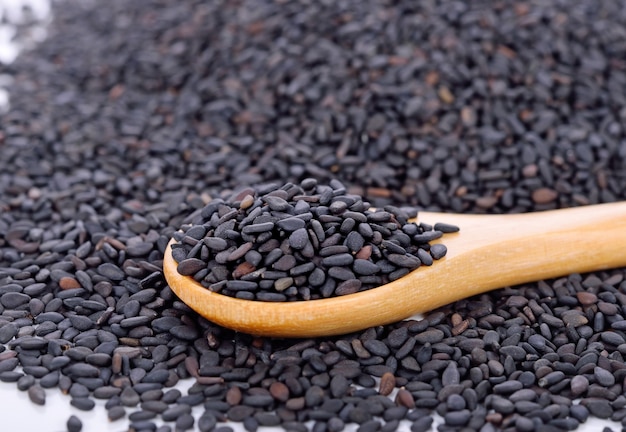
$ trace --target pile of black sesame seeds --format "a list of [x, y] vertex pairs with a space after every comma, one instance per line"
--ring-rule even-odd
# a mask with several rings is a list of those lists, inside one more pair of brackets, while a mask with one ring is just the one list
[[387, 206], [383, 209], [374, 209], [358, 195], [346, 194], [346, 187], [336, 179], [323, 186], [310, 177], [297, 185], [290, 183], [283, 185], [271, 184], [256, 188], [248, 187], [236, 192], [227, 200], [215, 199], [195, 214], [192, 224], [182, 226], [180, 232], [175, 233], [171, 252], [180, 275], [191, 277], [211, 291], [242, 299], [277, 302], [299, 300], [312, 300], [350, 294], [380, 286], [401, 278], [422, 265], [429, 266], [446, 255], [447, 249], [442, 243], [429, 244], [445, 234], [460, 231], [457, 226], [439, 222], [433, 225], [409, 221], [417, 216], [416, 209]]
[[[590, 415], [622, 422], [626, 419], [625, 373], [626, 337], [626, 285], [624, 269], [577, 275], [507, 289], [458, 302], [423, 318], [338, 337], [310, 340], [262, 339], [232, 332], [201, 319], [175, 297], [161, 276], [162, 253], [173, 234], [211, 201], [227, 198], [244, 185], [298, 183], [309, 177], [328, 184], [334, 178], [378, 208], [390, 205], [459, 212], [523, 212], [622, 200], [626, 190], [626, 8], [622, 1], [470, 2], [418, 2], [122, 1], [55, 3], [48, 39], [2, 70], [13, 78], [10, 109], [0, 120], [0, 344], [0, 377], [41, 404], [49, 392], [63, 391], [75, 408], [92, 410], [96, 399], [105, 399], [110, 420], [128, 417], [131, 430], [228, 430], [230, 422], [243, 422], [246, 430], [278, 425], [287, 430], [338, 431], [355, 422], [361, 432], [394, 430], [404, 425], [416, 432], [429, 430], [435, 411], [444, 419], [438, 430], [564, 431], [574, 429]], [[187, 395], [171, 388], [182, 378], [195, 380]], [[71, 418], [67, 430], [80, 430], [80, 418]], [[202, 407], [203, 415], [194, 418], [191, 407]]]

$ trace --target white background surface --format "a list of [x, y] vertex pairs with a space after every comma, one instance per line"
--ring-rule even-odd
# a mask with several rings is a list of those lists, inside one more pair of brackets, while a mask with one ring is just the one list
[[[61, 432], [67, 430], [66, 425], [67, 419], [73, 414], [80, 418], [83, 423], [83, 432], [119, 432], [128, 430], [127, 418], [109, 423], [104, 406], [105, 401], [96, 400], [97, 404], [93, 410], [88, 412], [80, 411], [70, 405], [70, 397], [62, 394], [58, 388], [46, 389], [46, 405], [38, 406], [31, 403], [26, 392], [19, 391], [14, 383], [0, 383], [0, 432], [20, 431], [25, 432]], [[22, 12], [22, 5], [29, 5], [37, 18], [46, 22], [49, 18], [49, 0], [0, 0], [0, 10], [3, 11], [9, 22], [18, 22]], [[0, 61], [7, 62], [12, 61], [18, 53], [21, 47], [12, 41], [15, 30], [9, 25], [0, 23]], [[577, 430], [580, 432], [599, 432], [607, 425], [617, 432], [621, 430], [621, 425], [614, 422], [591, 419]], [[30, 35], [33, 43], [45, 37], [45, 27], [35, 27]], [[180, 382], [177, 387], [185, 394], [188, 387], [192, 384], [191, 380]], [[0, 106], [7, 106], [6, 92], [0, 91]], [[193, 413], [196, 419], [203, 413], [202, 406], [195, 408]], [[0, 86], [7, 84], [7, 77], [0, 76]], [[238, 424], [232, 424], [236, 432], [245, 430]], [[401, 430], [409, 431], [409, 425], [407, 421], [401, 426]], [[345, 431], [355, 431], [353, 425]], [[266, 431], [271, 428], [259, 428]], [[127, 409], [127, 414], [133, 411]]]

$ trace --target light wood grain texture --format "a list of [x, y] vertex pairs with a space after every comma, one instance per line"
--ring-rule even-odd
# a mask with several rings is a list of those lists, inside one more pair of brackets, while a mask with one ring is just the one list
[[241, 300], [211, 292], [190, 278], [178, 274], [169, 244], [165, 254], [164, 267], [165, 276], [171, 288], [184, 302], [209, 320], [226, 327], [251, 334], [278, 337], [309, 337], [347, 333], [373, 326], [399, 321], [417, 313], [428, 311], [457, 300], [498, 288], [565, 275], [626, 266], [626, 203], [612, 203], [577, 208], [513, 215], [465, 215], [419, 212], [418, 219], [427, 223], [444, 222], [458, 225], [462, 230], [458, 233], [445, 235], [441, 240], [448, 248], [448, 256], [429, 267], [423, 266], [398, 280], [375, 289], [341, 297], [318, 300], [283, 303], [271, 303]]

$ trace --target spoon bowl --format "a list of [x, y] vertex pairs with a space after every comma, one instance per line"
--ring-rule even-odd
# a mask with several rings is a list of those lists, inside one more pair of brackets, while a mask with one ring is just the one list
[[166, 249], [163, 264], [165, 277], [170, 287], [182, 301], [208, 320], [228, 328], [255, 335], [277, 337], [312, 337], [345, 334], [373, 326], [389, 324], [461, 299], [503, 287], [567, 275], [626, 266], [626, 202], [620, 202], [557, 210], [520, 214], [498, 215], [471, 215], [425, 212], [418, 213], [418, 220], [430, 223], [440, 221], [460, 226], [460, 232], [447, 234], [440, 240], [448, 247], [447, 255], [430, 266], [422, 266], [402, 278], [376, 288], [348, 295], [317, 300], [288, 302], [264, 302], [238, 299], [210, 291], [189, 276], [179, 275], [176, 262], [172, 257], [171, 240]]

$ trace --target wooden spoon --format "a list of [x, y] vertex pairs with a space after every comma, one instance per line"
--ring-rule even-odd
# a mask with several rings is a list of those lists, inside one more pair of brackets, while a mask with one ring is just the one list
[[448, 247], [447, 256], [428, 267], [423, 266], [395, 281], [377, 288], [345, 296], [318, 300], [277, 303], [243, 300], [211, 292], [188, 276], [181, 276], [177, 271], [177, 264], [171, 255], [171, 241], [165, 253], [163, 266], [167, 282], [181, 300], [210, 321], [235, 330], [256, 335], [280, 337], [309, 337], [344, 334], [370, 327], [399, 321], [417, 313], [429, 311], [454, 301], [498, 288], [576, 273], [580, 273], [626, 266], [626, 202], [621, 202], [566, 209], [513, 215], [468, 215], [422, 212], [418, 213], [418, 219], [427, 223], [444, 222], [460, 226], [460, 232], [446, 235], [440, 240]]

